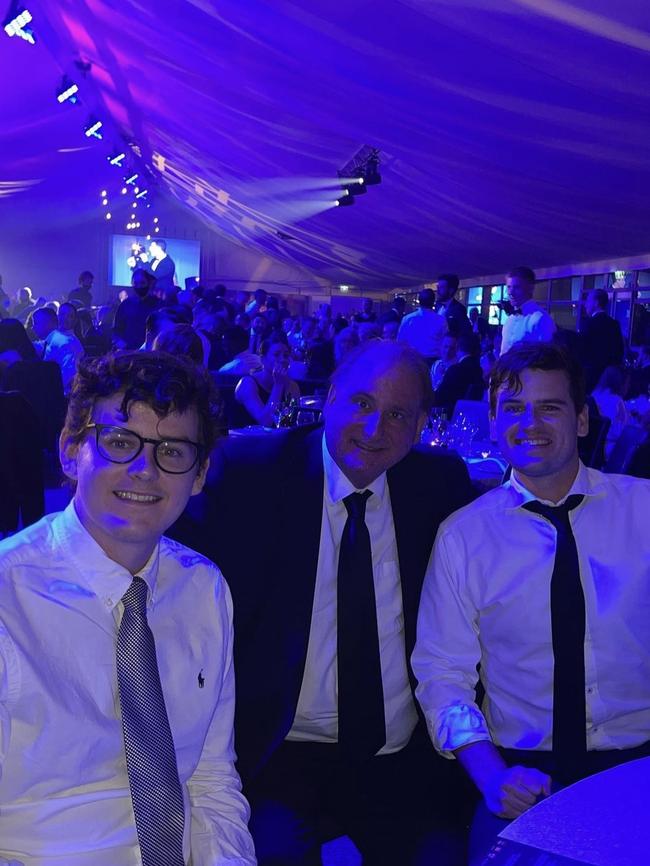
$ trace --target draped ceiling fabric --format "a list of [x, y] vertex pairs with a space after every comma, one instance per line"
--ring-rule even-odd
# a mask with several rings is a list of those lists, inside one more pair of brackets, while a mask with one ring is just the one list
[[[0, 134], [0, 210], [4, 219], [47, 213], [51, 222], [96, 204], [98, 178], [107, 177], [106, 146], [123, 135], [133, 141], [165, 189], [215, 230], [330, 281], [378, 289], [421, 284], [448, 270], [465, 277], [499, 273], [519, 263], [542, 267], [647, 253], [650, 178], [650, 4], [647, 0], [351, 0], [268, 0], [38, 0], [29, 6], [39, 41], [35, 47], [2, 36], [1, 57], [3, 128]], [[346, 208], [334, 208], [336, 174], [364, 144], [380, 149], [382, 182]], [[83, 106], [57, 106], [53, 92], [64, 71], [82, 86]], [[89, 112], [105, 120], [106, 141], [89, 143], [79, 131]], [[78, 58], [92, 65], [85, 77], [73, 65]]]

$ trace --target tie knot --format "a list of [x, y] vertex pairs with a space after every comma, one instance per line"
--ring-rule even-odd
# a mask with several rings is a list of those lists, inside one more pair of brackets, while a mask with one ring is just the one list
[[126, 609], [142, 616], [146, 616], [147, 593], [147, 584], [143, 579], [136, 576], [133, 579], [131, 584], [121, 599]]
[[584, 499], [584, 494], [571, 494], [561, 505], [553, 506], [542, 503], [536, 500], [527, 503], [522, 507], [529, 511], [541, 515], [551, 522], [555, 526], [567, 522], [568, 518], [569, 512], [576, 508]]
[[372, 491], [368, 490], [361, 491], [350, 494], [343, 499], [348, 515], [351, 519], [365, 520], [365, 513], [367, 500], [372, 495]]

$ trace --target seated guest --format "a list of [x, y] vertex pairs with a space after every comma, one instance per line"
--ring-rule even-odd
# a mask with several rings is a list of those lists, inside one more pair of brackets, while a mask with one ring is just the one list
[[248, 333], [242, 328], [236, 325], [226, 329], [222, 336], [223, 353], [229, 360], [219, 368], [218, 373], [239, 377], [249, 375], [253, 372], [261, 369], [262, 363], [259, 355], [248, 350]]
[[595, 402], [601, 415], [610, 419], [610, 423], [605, 446], [605, 457], [609, 456], [624, 427], [630, 420], [628, 411], [624, 400], [627, 388], [627, 372], [621, 368], [612, 366], [605, 369], [591, 395]]
[[137, 268], [133, 271], [131, 280], [134, 296], [128, 296], [118, 306], [115, 315], [113, 335], [116, 348], [125, 349], [137, 349], [143, 344], [145, 337], [146, 321], [150, 313], [161, 306], [160, 300], [151, 293], [153, 282], [152, 278], [143, 268]]
[[173, 306], [163, 306], [156, 309], [148, 315], [145, 325], [145, 338], [143, 343], [139, 348], [143, 350], [149, 351], [153, 349], [153, 345], [157, 337], [165, 331], [179, 324], [190, 324], [192, 319], [191, 311], [186, 307], [182, 305], [177, 305]]
[[640, 347], [635, 367], [631, 370], [627, 397], [630, 399], [635, 399], [640, 396], [646, 396], [650, 397], [650, 345], [644, 345]]
[[[370, 866], [458, 865], [463, 860], [456, 844], [464, 810], [457, 786], [461, 780], [452, 763], [436, 758], [416, 712], [407, 659], [414, 641], [414, 621], [425, 567], [439, 521], [471, 498], [466, 466], [453, 454], [413, 451], [430, 407], [431, 391], [428, 368], [413, 350], [393, 342], [369, 341], [356, 348], [334, 373], [324, 412], [324, 430], [290, 430], [286, 436], [253, 441], [243, 438], [227, 443], [244, 447], [222, 452], [223, 461], [204, 496], [177, 526], [230, 566], [236, 622], [235, 666], [237, 679], [236, 737], [239, 766], [253, 812], [251, 825], [260, 864], [318, 864], [327, 826], [349, 835]], [[256, 525], [254, 544], [244, 515], [250, 512], [251, 490], [273, 491], [273, 504]], [[226, 523], [215, 530], [221, 512]]]
[[383, 322], [381, 335], [382, 339], [391, 340], [396, 340], [399, 329], [400, 321], [396, 318], [394, 319], [390, 319]]
[[289, 378], [288, 371], [290, 360], [289, 348], [283, 338], [278, 335], [262, 342], [260, 349], [261, 369], [243, 377], [238, 383], [235, 390], [235, 398], [247, 411], [251, 419], [250, 423], [271, 427], [275, 425], [277, 413], [282, 406], [292, 399], [300, 399], [300, 389], [296, 382]]
[[434, 391], [439, 387], [447, 370], [458, 360], [458, 345], [456, 336], [451, 334], [446, 334], [442, 341], [441, 348], [441, 358], [433, 363], [431, 370], [431, 380]]
[[0, 544], [0, 683], [0, 716], [5, 733], [0, 761], [0, 862], [85, 866], [101, 864], [195, 864], [255, 866], [255, 855], [247, 826], [248, 810], [234, 766], [231, 596], [218, 568], [203, 557], [162, 535], [204, 483], [214, 438], [215, 398], [209, 378], [193, 366], [165, 354], [135, 352], [82, 362], [73, 387], [60, 446], [61, 467], [75, 487], [74, 498], [64, 512], [48, 516]]
[[[497, 832], [555, 789], [628, 760], [650, 755], [650, 628], [648, 614], [648, 588], [650, 483], [585, 467], [578, 458], [578, 438], [587, 435], [588, 418], [582, 369], [553, 344], [521, 343], [500, 357], [490, 383], [490, 408], [493, 431], [503, 456], [512, 465], [511, 479], [451, 516], [440, 528], [422, 591], [413, 667], [419, 682], [417, 692], [435, 748], [447, 758], [458, 758], [484, 797], [475, 820], [473, 863], [482, 863]], [[485, 692], [481, 706], [477, 705], [476, 688], [479, 675]]]
[[176, 357], [182, 356], [189, 359], [198, 366], [205, 366], [205, 355], [203, 343], [198, 333], [188, 323], [178, 323], [158, 333], [153, 342], [153, 351], [164, 351]]
[[357, 331], [353, 327], [349, 326], [337, 332], [334, 338], [334, 358], [335, 368], [339, 366], [343, 360], [355, 347], [359, 345], [359, 339]]
[[58, 319], [56, 311], [49, 307], [42, 307], [33, 311], [31, 315], [32, 328], [38, 340], [37, 351], [43, 361], [54, 361], [60, 366], [64, 392], [67, 396], [70, 389], [78, 361], [83, 355], [83, 348], [77, 337], [72, 334], [65, 334], [58, 329]]
[[466, 398], [471, 389], [477, 389], [482, 395], [483, 381], [483, 374], [479, 360], [480, 344], [476, 335], [472, 332], [460, 334], [457, 338], [457, 360], [445, 372], [441, 382], [434, 394], [434, 405], [442, 408], [446, 411], [448, 418], [452, 416], [457, 401]]
[[260, 348], [262, 341], [268, 337], [270, 333], [270, 329], [265, 317], [263, 314], [259, 313], [252, 317], [252, 321], [250, 329], [248, 350], [255, 354], [260, 354]]
[[3, 370], [22, 360], [36, 360], [37, 354], [34, 345], [30, 340], [22, 323], [15, 318], [5, 318], [0, 320], [0, 382]]

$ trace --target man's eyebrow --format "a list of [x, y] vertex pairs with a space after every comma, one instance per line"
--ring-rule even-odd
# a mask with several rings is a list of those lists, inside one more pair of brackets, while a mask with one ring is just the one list
[[[565, 398], [553, 397], [543, 397], [539, 398], [535, 398], [532, 402], [536, 405], [541, 404], [545, 404], [568, 405], [569, 401]], [[518, 395], [508, 395], [499, 398], [499, 403], [502, 405], [508, 403], [518, 404], [530, 402]]]

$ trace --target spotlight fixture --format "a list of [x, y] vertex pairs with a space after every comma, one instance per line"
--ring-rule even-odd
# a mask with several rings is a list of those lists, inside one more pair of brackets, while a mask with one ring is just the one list
[[354, 204], [354, 196], [345, 188], [340, 198], [336, 202], [336, 206], [342, 207], [345, 206], [350, 206]]
[[79, 89], [77, 85], [64, 76], [60, 86], [56, 93], [57, 101], [61, 104], [67, 102], [72, 105], [79, 103], [79, 97], [78, 95]]
[[375, 148], [366, 161], [364, 169], [364, 178], [366, 186], [380, 184], [382, 179], [379, 170], [379, 151]]
[[103, 122], [91, 119], [87, 125], [84, 129], [84, 134], [88, 137], [94, 137], [100, 140], [104, 137], [101, 132], [103, 126]]
[[149, 190], [145, 189], [138, 192], [137, 193], [135, 198], [140, 199], [144, 198], [148, 193], [148, 191]]
[[121, 167], [123, 161], [126, 157], [126, 153], [116, 151], [107, 157], [110, 164], [116, 166]]
[[105, 217], [108, 221], [109, 220], [112, 218], [112, 214], [109, 212], [108, 211], [105, 215]]
[[125, 179], [125, 183], [128, 185], [133, 185], [138, 177], [139, 176], [136, 172], [130, 176], [126, 178]]
[[10, 11], [9, 16], [5, 19], [4, 26], [4, 31], [9, 37], [18, 36], [31, 44], [36, 44], [35, 36], [32, 28], [28, 26], [32, 21], [32, 15], [26, 8], [19, 11], [14, 6], [14, 11]]

